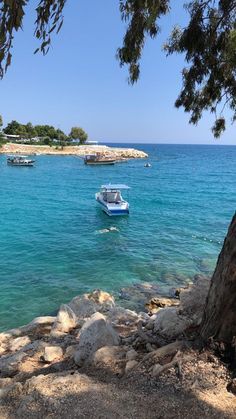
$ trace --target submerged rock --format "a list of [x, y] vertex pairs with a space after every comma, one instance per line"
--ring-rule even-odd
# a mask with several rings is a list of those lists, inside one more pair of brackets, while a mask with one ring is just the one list
[[118, 335], [111, 325], [101, 313], [97, 312], [98, 313], [93, 314], [91, 318], [86, 321], [79, 334], [79, 344], [78, 349], [74, 356], [75, 363], [80, 366], [81, 366], [84, 361], [89, 359], [96, 350], [104, 346], [114, 346], [119, 345], [120, 340]]

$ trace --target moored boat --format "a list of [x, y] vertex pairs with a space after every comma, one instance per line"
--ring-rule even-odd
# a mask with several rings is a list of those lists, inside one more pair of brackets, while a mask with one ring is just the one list
[[27, 156], [8, 156], [7, 160], [7, 164], [13, 166], [23, 166], [32, 167], [34, 165], [35, 161], [36, 160], [28, 159]]
[[98, 154], [94, 154], [86, 155], [84, 158], [84, 163], [88, 165], [113, 165], [115, 164], [117, 160], [115, 157], [103, 155], [96, 153]]
[[126, 190], [131, 189], [127, 185], [119, 184], [108, 184], [101, 186], [100, 192], [96, 193], [95, 197], [102, 209], [107, 215], [112, 216], [129, 215], [129, 203], [123, 199], [121, 194], [121, 190]]

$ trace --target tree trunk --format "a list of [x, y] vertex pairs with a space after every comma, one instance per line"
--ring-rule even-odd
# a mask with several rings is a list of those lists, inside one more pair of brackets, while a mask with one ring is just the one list
[[234, 336], [236, 336], [236, 213], [232, 220], [220, 254], [217, 263], [212, 279], [207, 299], [200, 331], [202, 337], [205, 341], [211, 337], [215, 339], [228, 343], [231, 343]]

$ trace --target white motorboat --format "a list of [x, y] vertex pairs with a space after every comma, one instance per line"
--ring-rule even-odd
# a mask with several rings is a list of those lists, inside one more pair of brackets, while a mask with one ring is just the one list
[[151, 167], [151, 164], [147, 162], [144, 166], [145, 167]]
[[129, 203], [123, 199], [121, 194], [121, 190], [126, 190], [131, 189], [127, 185], [119, 184], [108, 184], [101, 186], [100, 192], [96, 193], [95, 197], [102, 209], [107, 215], [112, 216], [129, 215]]
[[35, 161], [35, 160], [28, 159], [27, 156], [19, 156], [15, 155], [17, 156], [8, 156], [7, 160], [7, 164], [13, 166], [23, 166], [32, 167], [34, 165]]

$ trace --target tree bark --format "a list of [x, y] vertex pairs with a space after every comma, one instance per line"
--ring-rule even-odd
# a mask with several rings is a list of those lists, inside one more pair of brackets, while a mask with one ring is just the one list
[[212, 338], [228, 343], [231, 343], [234, 336], [236, 336], [236, 213], [232, 220], [220, 254], [217, 263], [212, 279], [207, 299], [200, 331], [201, 336], [205, 340]]

